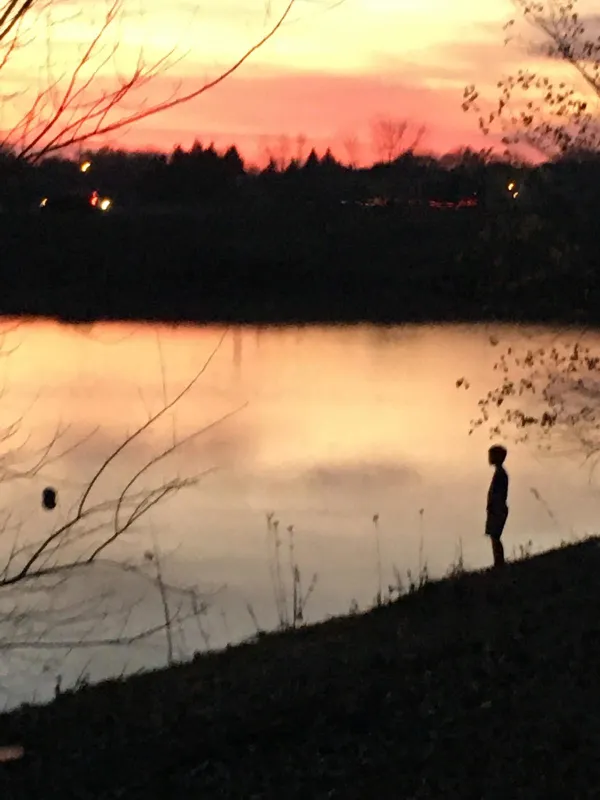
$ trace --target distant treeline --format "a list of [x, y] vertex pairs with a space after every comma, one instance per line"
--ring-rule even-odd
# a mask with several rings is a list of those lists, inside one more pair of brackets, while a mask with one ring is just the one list
[[64, 214], [0, 214], [0, 286], [0, 314], [56, 316], [71, 320], [123, 319], [207, 322], [287, 323], [332, 322], [485, 321], [556, 322], [600, 325], [600, 271], [597, 267], [597, 239], [594, 226], [563, 214], [551, 217], [522, 211], [445, 212], [430, 209], [364, 208], [355, 204], [301, 203], [292, 208], [285, 203], [267, 199], [260, 202], [213, 202], [204, 210], [78, 215]]
[[[359, 169], [339, 163], [330, 152], [285, 164], [272, 162], [263, 170], [248, 168], [234, 147], [224, 152], [197, 144], [188, 151], [176, 149], [171, 155], [100, 150], [75, 160], [49, 159], [33, 166], [6, 157], [2, 163], [0, 231], [0, 314], [45, 315], [75, 320], [117, 318], [267, 323], [438, 320], [504, 320], [600, 324], [600, 272], [597, 265], [596, 211], [600, 200], [600, 159], [593, 155], [575, 157], [539, 167], [520, 166], [467, 150], [437, 159], [408, 152], [392, 161]], [[114, 214], [35, 213], [42, 195], [93, 191], [112, 196]]]
[[594, 154], [581, 154], [538, 167], [511, 164], [487, 151], [476, 152], [467, 148], [437, 158], [408, 151], [393, 160], [376, 163], [365, 169], [341, 163], [329, 150], [320, 156], [314, 149], [303, 159], [272, 159], [263, 170], [248, 166], [234, 145], [223, 151], [197, 142], [188, 151], [177, 146], [170, 154], [157, 152], [134, 152], [105, 148], [81, 154], [78, 159], [48, 158], [35, 165], [25, 163], [5, 154], [0, 159], [0, 203], [5, 211], [35, 208], [43, 196], [60, 193], [97, 191], [112, 198], [115, 206], [127, 209], [152, 206], [190, 206], [231, 199], [253, 199], [267, 196], [282, 202], [325, 200], [381, 205], [392, 204], [428, 205], [432, 207], [491, 208], [499, 206], [553, 206], [567, 204], [581, 210], [600, 201], [600, 158]]

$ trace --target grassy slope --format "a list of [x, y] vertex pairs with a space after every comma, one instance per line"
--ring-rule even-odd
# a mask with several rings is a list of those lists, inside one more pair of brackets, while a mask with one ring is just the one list
[[429, 585], [421, 592], [362, 616], [339, 619], [296, 632], [267, 636], [257, 643], [198, 658], [193, 664], [94, 687], [61, 697], [45, 709], [27, 708], [0, 719], [1, 743], [23, 742], [27, 754], [23, 761], [0, 767], [0, 797], [7, 798], [236, 798], [468, 798], [491, 800], [546, 797], [596, 798], [600, 784], [600, 681], [600, 618], [598, 614], [600, 546], [595, 539], [509, 566], [502, 575], [480, 573]]

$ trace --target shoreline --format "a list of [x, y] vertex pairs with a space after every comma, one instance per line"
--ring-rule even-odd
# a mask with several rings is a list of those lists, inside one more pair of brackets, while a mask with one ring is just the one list
[[440, 212], [413, 218], [391, 210], [361, 213], [300, 208], [290, 215], [281, 209], [254, 209], [244, 217], [218, 207], [201, 220], [180, 214], [156, 218], [146, 215], [84, 219], [23, 217], [0, 218], [3, 253], [0, 275], [3, 285], [0, 307], [1, 316], [46, 317], [73, 322], [132, 320], [161, 322], [265, 324], [368, 323], [379, 324], [473, 322], [562, 325], [600, 325], [600, 276], [595, 265], [596, 249], [591, 232], [570, 232], [551, 220], [532, 215]]

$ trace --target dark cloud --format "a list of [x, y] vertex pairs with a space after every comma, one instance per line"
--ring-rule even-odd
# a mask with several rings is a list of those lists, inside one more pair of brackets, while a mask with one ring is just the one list
[[363, 493], [385, 490], [394, 486], [399, 488], [420, 482], [420, 474], [410, 466], [387, 461], [369, 461], [346, 464], [331, 464], [315, 467], [307, 471], [306, 476], [309, 483], [322, 489], [341, 491], [352, 493], [358, 492]]

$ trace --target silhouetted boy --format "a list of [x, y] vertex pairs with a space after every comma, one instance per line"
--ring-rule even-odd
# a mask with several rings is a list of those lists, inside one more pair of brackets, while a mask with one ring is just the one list
[[503, 465], [507, 455], [507, 449], [500, 445], [496, 445], [489, 448], [488, 455], [489, 464], [496, 468], [489, 488], [487, 499], [487, 515], [485, 533], [491, 540], [495, 568], [505, 565], [504, 550], [501, 539], [508, 515], [507, 501], [509, 480]]

